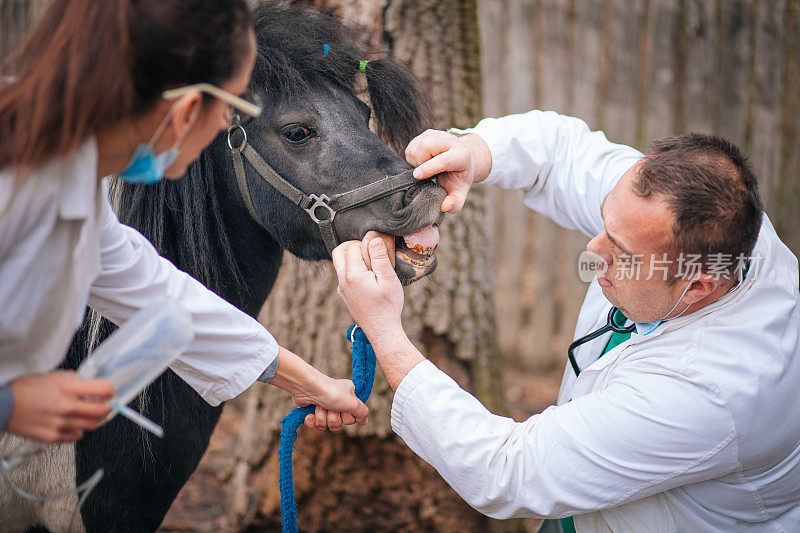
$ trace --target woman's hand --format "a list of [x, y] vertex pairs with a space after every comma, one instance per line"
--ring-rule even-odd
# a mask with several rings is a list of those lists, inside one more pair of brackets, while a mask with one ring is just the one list
[[316, 405], [315, 414], [306, 418], [306, 425], [322, 430], [328, 428], [334, 431], [340, 430], [342, 426], [355, 423], [366, 425], [369, 412], [367, 406], [356, 397], [352, 381], [343, 379], [334, 379], [320, 372], [290, 351], [280, 347], [277, 372], [270, 383], [289, 392], [294, 402], [300, 407]]
[[[355, 397], [355, 391], [353, 382], [345, 379], [335, 379], [325, 376], [327, 382], [322, 384], [317, 397], [306, 399], [294, 398], [295, 402], [301, 407], [312, 404], [316, 406], [315, 413], [307, 415], [304, 421], [306, 427], [321, 430], [329, 429], [335, 432], [341, 430], [343, 425], [349, 425], [357, 422], [360, 425], [365, 425], [367, 421], [366, 416], [358, 419], [351, 413], [356, 405], [362, 405], [368, 414], [367, 407]], [[353, 403], [354, 398], [358, 404]]]
[[104, 401], [113, 397], [115, 392], [110, 382], [100, 379], [81, 379], [72, 371], [58, 371], [46, 374], [23, 376], [11, 382], [10, 387], [14, 395], [14, 407], [6, 426], [6, 431], [30, 439], [51, 443], [76, 441], [82, 438], [84, 430], [93, 430], [103, 423], [111, 410]]
[[491, 167], [491, 154], [485, 142], [476, 134], [457, 136], [443, 131], [427, 130], [410, 141], [405, 151], [406, 161], [416, 168], [413, 174], [416, 179], [426, 179], [437, 175], [437, 181], [448, 193], [441, 206], [441, 211], [455, 214], [460, 211], [464, 204], [469, 190], [473, 183], [482, 181], [489, 174]]

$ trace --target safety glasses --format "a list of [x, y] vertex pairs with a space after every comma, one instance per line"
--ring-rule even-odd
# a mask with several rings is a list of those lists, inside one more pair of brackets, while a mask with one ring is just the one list
[[198, 91], [206, 93], [219, 99], [230, 105], [233, 108], [244, 114], [246, 119], [258, 116], [262, 111], [262, 106], [260, 101], [256, 94], [250, 91], [247, 92], [240, 97], [213, 85], [208, 83], [200, 83], [167, 90], [162, 93], [162, 97], [167, 100], [174, 100], [192, 91]]

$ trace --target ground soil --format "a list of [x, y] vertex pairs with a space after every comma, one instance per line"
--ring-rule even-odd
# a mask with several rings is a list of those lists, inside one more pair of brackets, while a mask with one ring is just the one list
[[[362, 456], [360, 460], [375, 463], [373, 471], [382, 471], [380, 478], [353, 479], [346, 462], [335, 459], [336, 453], [344, 444], [345, 435], [319, 434], [312, 431], [301, 432], [297, 448], [302, 448], [303, 438], [310, 442], [323, 438], [331, 440], [324, 446], [305, 446], [319, 451], [313, 456], [297, 456], [296, 473], [304, 468], [325, 466], [330, 472], [332, 479], [343, 479], [342, 485], [336, 484], [324, 501], [317, 495], [303, 502], [306, 516], [300, 513], [300, 528], [318, 531], [366, 531], [379, 529], [383, 531], [419, 530], [463, 533], [487, 530], [487, 524], [476, 517], [472, 524], [448, 520], [448, 508], [453, 516], [465, 517], [464, 504], [452, 494], [432, 468], [420, 461], [413, 462], [414, 468], [408, 468], [411, 451], [395, 446], [385, 446], [386, 453], [374, 454], [382, 445], [379, 441], [363, 443], [373, 457]], [[218, 532], [233, 531], [224, 513], [225, 483], [233, 465], [233, 454], [241, 424], [243, 405], [235, 400], [228, 403], [201, 464], [182, 491], [166, 517], [161, 532]], [[520, 421], [554, 404], [562, 371], [527, 371], [509, 365], [504, 376], [511, 415]], [[402, 509], [392, 499], [392, 491], [385, 489], [396, 481], [398, 486], [407, 485], [409, 476], [437, 480], [437, 484], [425, 483], [427, 508], [405, 510], [417, 515], [411, 520], [400, 512], [385, 513], [386, 509]], [[348, 486], [362, 486], [380, 482], [385, 496], [365, 506], [348, 490]], [[248, 531], [280, 531], [279, 518], [274, 514], [270, 516], [257, 516]], [[352, 508], [359, 508], [360, 521], [353, 521]], [[303, 490], [302, 476], [296, 479], [298, 494]], [[529, 523], [523, 529], [534, 530], [535, 524]], [[417, 524], [412, 530], [403, 525], [409, 523]], [[503, 531], [494, 524], [492, 531]], [[341, 525], [324, 527], [324, 523]], [[304, 518], [308, 525], [313, 527], [303, 527]], [[342, 521], [346, 515], [350, 519], [346, 522]]]

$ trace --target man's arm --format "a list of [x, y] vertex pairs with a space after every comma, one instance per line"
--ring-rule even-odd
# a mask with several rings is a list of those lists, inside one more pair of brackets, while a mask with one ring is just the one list
[[738, 466], [735, 429], [724, 401], [711, 384], [680, 369], [658, 367], [658, 362], [641, 361], [616, 369], [614, 378], [605, 389], [549, 409], [520, 423], [495, 415], [422, 356], [404, 334], [401, 322], [403, 293], [380, 238], [369, 242], [372, 272], [365, 267], [359, 242], [350, 241], [333, 250], [340, 294], [350, 312], [368, 336], [389, 383], [396, 393], [392, 409], [392, 426], [412, 450], [430, 463], [471, 506], [492, 517], [559, 517], [612, 507], [689, 483], [715, 478], [735, 470]]
[[562, 226], [579, 230], [592, 237], [603, 229], [599, 210], [603, 200], [623, 174], [641, 158], [642, 154], [630, 147], [609, 142], [602, 132], [592, 132], [582, 120], [551, 112], [531, 111], [527, 113], [482, 120], [474, 129], [450, 131], [469, 134], [462, 137], [430, 130], [410, 142], [405, 154], [410, 164], [419, 166], [414, 176], [424, 178], [444, 172], [444, 178], [436, 178], [450, 194], [462, 199], [473, 182], [483, 181], [504, 188], [525, 190], [525, 204], [549, 217]]
[[730, 416], [720, 398], [710, 389], [675, 374], [663, 375], [663, 369], [631, 368], [631, 379], [618, 378], [605, 389], [549, 409], [520, 423], [493, 414], [428, 361], [415, 366], [399, 386], [392, 406], [392, 427], [413, 451], [432, 465], [469, 504], [485, 514], [498, 518], [520, 517], [555, 518], [609, 508], [688, 484], [719, 477], [738, 468], [735, 435]]

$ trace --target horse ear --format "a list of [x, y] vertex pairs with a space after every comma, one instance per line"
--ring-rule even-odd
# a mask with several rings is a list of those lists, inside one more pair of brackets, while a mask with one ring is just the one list
[[378, 130], [378, 135], [398, 153], [402, 154], [409, 141], [422, 132], [432, 126], [432, 110], [427, 93], [416, 77], [403, 65], [390, 57], [369, 61], [364, 68], [370, 99]]

